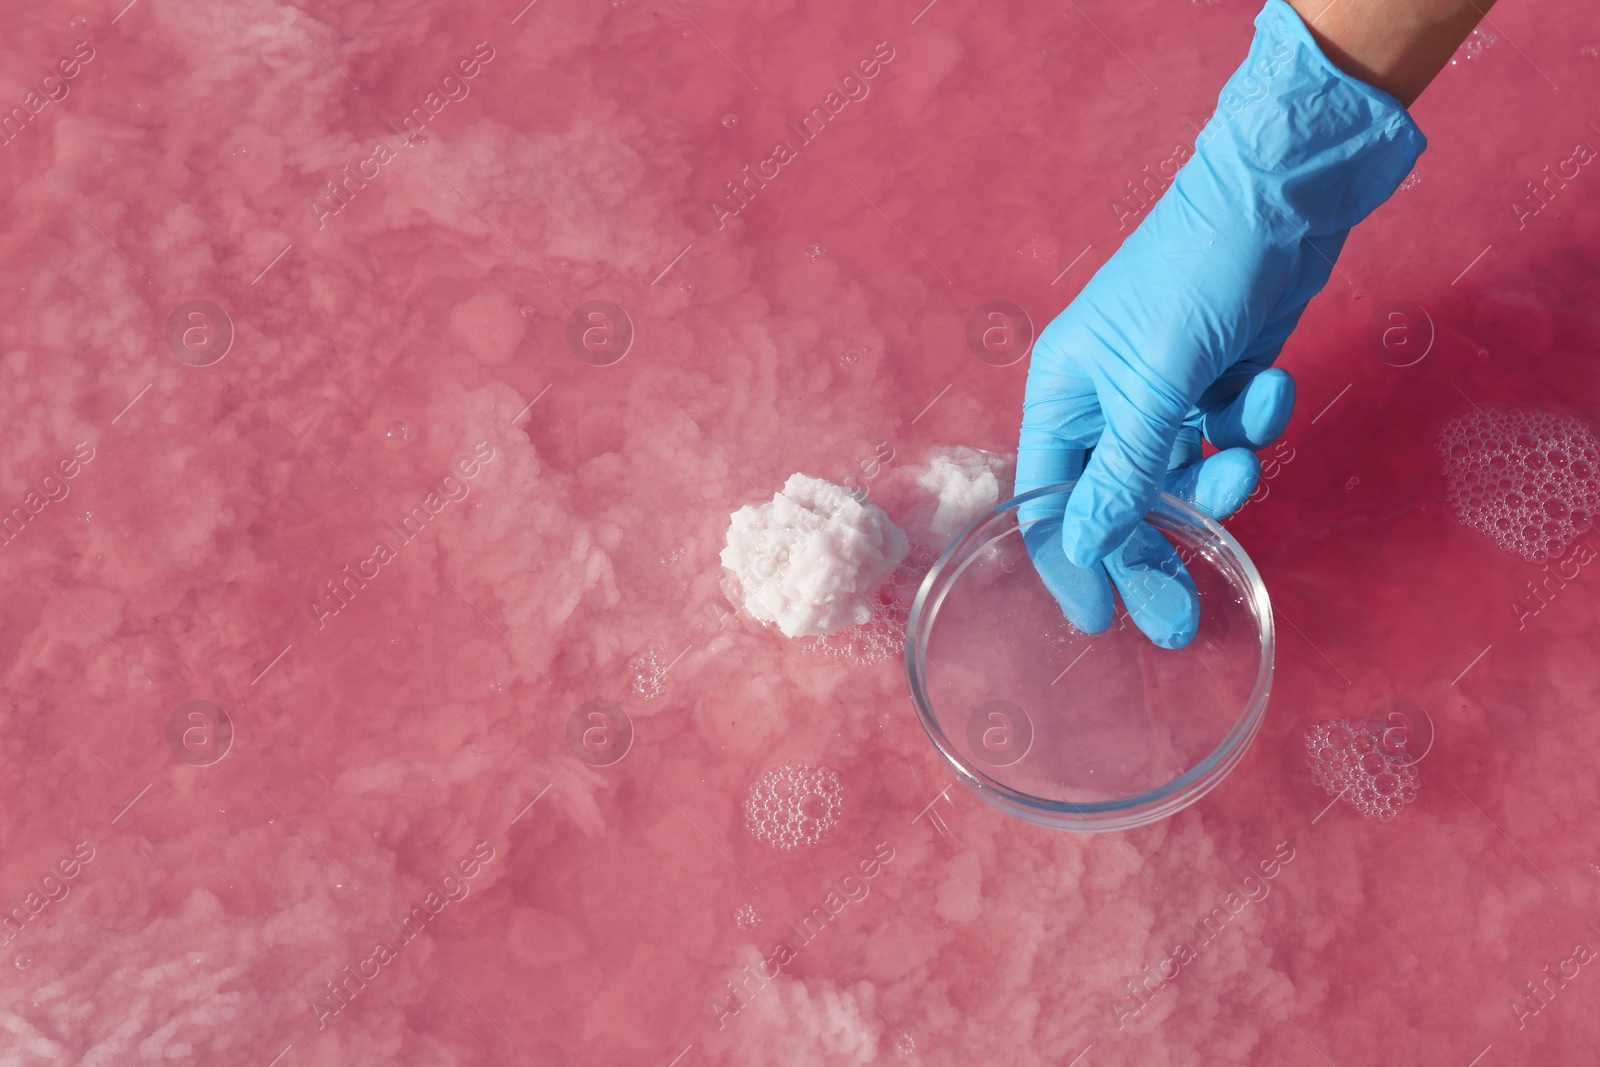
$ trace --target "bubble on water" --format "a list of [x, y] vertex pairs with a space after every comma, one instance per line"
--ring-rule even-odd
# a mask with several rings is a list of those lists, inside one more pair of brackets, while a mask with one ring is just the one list
[[389, 440], [402, 443], [413, 440], [411, 429], [402, 421], [396, 420], [390, 424], [384, 434]]
[[722, 117], [721, 124], [724, 128], [733, 129], [738, 125], [739, 119], [737, 115], [733, 113], [728, 113]]
[[659, 561], [662, 566], [670, 566], [680, 561], [685, 556], [685, 549], [681, 546], [675, 546], [668, 551], [662, 554]]
[[1360, 484], [1360, 480], [1358, 476], [1351, 476], [1344, 484], [1344, 488], [1348, 491], [1356, 488]]
[[1474, 29], [1458, 49], [1457, 58], [1452, 58], [1451, 64], [1456, 65], [1460, 59], [1472, 60], [1479, 57], [1488, 49], [1498, 42], [1499, 38], [1495, 33], [1482, 27]]
[[662, 655], [663, 650], [659, 648], [652, 648], [629, 663], [632, 691], [644, 699], [653, 699], [661, 694], [666, 670]]
[[826, 251], [824, 247], [819, 244], [814, 243], [803, 251], [806, 256], [814, 261], [818, 260]]
[[1600, 43], [1591, 43], [1580, 46], [1579, 51], [1579, 55], [1584, 58], [1593, 61], [1600, 60]]
[[246, 155], [248, 152], [248, 147], [241, 145], [234, 149], [230, 154], [231, 157], [236, 158]]
[[735, 912], [735, 920], [740, 929], [750, 929], [762, 922], [759, 910], [752, 904], [746, 903]]
[[17, 956], [14, 961], [14, 966], [18, 969], [25, 969], [31, 966], [33, 961], [31, 955], [23, 954]]
[[1402, 192], [1411, 190], [1421, 183], [1420, 175], [1414, 170], [1402, 181], [1397, 190]]
[[73, 16], [69, 19], [69, 25], [75, 28], [80, 28], [87, 25], [89, 21], [87, 16], [81, 13]]
[[871, 666], [903, 656], [905, 633], [911, 605], [924, 577], [938, 556], [926, 546], [913, 541], [906, 557], [878, 589], [873, 599], [872, 614], [866, 623], [846, 628], [836, 634], [802, 641], [802, 647], [831, 656], [847, 659], [859, 666]]
[[77, 517], [77, 521], [86, 524], [92, 524], [95, 520], [95, 513], [91, 510], [87, 510]]
[[1600, 500], [1600, 486], [1589, 458], [1600, 445], [1590, 428], [1577, 417], [1534, 409], [1491, 407], [1454, 416], [1443, 425], [1436, 446], [1447, 482], [1447, 499], [1459, 521], [1491, 538], [1497, 545], [1531, 563], [1560, 555], [1587, 526]]
[[535, 312], [535, 308], [531, 305], [525, 305], [521, 307], [520, 312], [521, 316], [525, 318], [529, 318], [533, 316]]
[[843, 353], [839, 359], [841, 366], [850, 366], [856, 364], [861, 359], [861, 352], [856, 349], [850, 349]]
[[1306, 729], [1305, 738], [1312, 780], [1330, 796], [1339, 797], [1353, 804], [1364, 817], [1390, 821], [1415, 799], [1420, 782], [1415, 759], [1404, 745], [1393, 740], [1384, 744], [1389, 725], [1374, 719], [1325, 719]]
[[678, 288], [681, 292], [688, 293], [692, 292], [694, 288], [694, 282], [691, 280], [685, 279], [679, 283]]
[[[910, 1034], [901, 1031], [896, 1041], [896, 1052], [900, 1057], [908, 1058], [917, 1054], [916, 1042]], [[1201, 0], [1195, 0], [1197, 4]], [[1208, 0], [1209, 3], [1215, 0]]]
[[767, 772], [753, 785], [745, 802], [747, 828], [757, 840], [786, 851], [802, 846], [813, 846], [825, 841], [842, 816], [842, 786], [835, 772], [825, 767], [813, 769], [803, 762], [794, 762]]

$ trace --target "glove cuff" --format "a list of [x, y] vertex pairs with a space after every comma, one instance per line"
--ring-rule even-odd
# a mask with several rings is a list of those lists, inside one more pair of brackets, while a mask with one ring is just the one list
[[1267, 201], [1285, 215], [1297, 231], [1310, 236], [1332, 235], [1356, 225], [1388, 198], [1410, 172], [1428, 142], [1397, 97], [1342, 72], [1327, 58], [1296, 11], [1284, 0], [1269, 0], [1255, 19], [1256, 31], [1248, 57], [1222, 88], [1216, 110], [1196, 140], [1196, 156], [1221, 182], [1248, 186], [1238, 191]]

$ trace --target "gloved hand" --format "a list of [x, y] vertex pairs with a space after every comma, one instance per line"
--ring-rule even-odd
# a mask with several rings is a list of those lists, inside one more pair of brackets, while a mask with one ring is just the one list
[[[1342, 73], [1322, 53], [1298, 15], [1284, 0], [1266, 0], [1247, 59], [1223, 87], [1217, 109], [1196, 141], [1196, 151], [1135, 231], [1037, 340], [1032, 351], [1018, 454], [1016, 492], [1077, 480], [1069, 498], [1048, 493], [1018, 508], [1034, 566], [1073, 624], [1089, 634], [1106, 630], [1115, 615], [1110, 583], [1115, 583], [1134, 622], [1160, 647], [1181, 648], [1198, 632], [1198, 600], [1193, 582], [1166, 538], [1142, 521], [1164, 489], [1220, 519], [1236, 510], [1255, 486], [1261, 466], [1254, 452], [1283, 433], [1294, 400], [1293, 380], [1282, 370], [1268, 370], [1310, 299], [1326, 284], [1350, 228], [1393, 194], [1427, 144], [1398, 99]], [[1222, 451], [1201, 462], [1201, 435]]]

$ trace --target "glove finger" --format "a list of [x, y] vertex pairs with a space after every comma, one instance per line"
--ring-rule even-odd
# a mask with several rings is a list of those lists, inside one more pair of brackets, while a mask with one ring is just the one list
[[[1044, 432], [1029, 432], [1025, 428], [1018, 450], [1013, 495], [1021, 496], [1035, 489], [1076, 480], [1082, 473], [1086, 460], [1086, 449], [1060, 443], [1059, 438]], [[1019, 505], [1018, 513], [1019, 523], [1048, 519], [1058, 523], [1066, 503], [1066, 495], [1048, 494]]]
[[1068, 560], [1062, 548], [1060, 515], [1066, 499], [1063, 494], [1050, 494], [1040, 499], [1056, 501], [1055, 516], [1023, 526], [1023, 539], [1036, 570], [1045, 586], [1056, 599], [1067, 619], [1079, 630], [1088, 634], [1100, 633], [1107, 629], [1114, 618], [1115, 610], [1111, 587], [1104, 568], [1097, 564], [1090, 568], [1079, 568]]
[[[1022, 496], [1036, 489], [1076, 480], [1085, 465], [1086, 449], [1074, 447], [1060, 434], [1030, 427], [1025, 420], [1020, 442], [1014, 484], [1014, 495]], [[1017, 517], [1027, 539], [1027, 531], [1032, 524], [1055, 527], [1059, 543], [1059, 527], [1067, 499], [1066, 494], [1045, 494], [1019, 505]], [[1033, 553], [1034, 541], [1028, 541], [1029, 549]]]
[[1069, 560], [1081, 567], [1093, 565], [1122, 543], [1153, 505], [1162, 488], [1177, 434], [1182, 422], [1182, 412], [1171, 411], [1172, 405], [1152, 393], [1130, 398], [1121, 394], [1102, 398], [1108, 416], [1106, 429], [1093, 451], [1065, 510], [1063, 540]]
[[[1013, 492], [1019, 496], [1043, 487], [1076, 481], [1084, 471], [1088, 444], [1097, 438], [1104, 427], [1098, 401], [1088, 379], [1063, 374], [1029, 379], [1030, 395], [1025, 401]], [[1061, 538], [1061, 523], [1068, 495], [1048, 492], [1018, 506], [1018, 518], [1026, 547], [1037, 573], [1071, 623], [1086, 634], [1104, 632], [1114, 617], [1114, 601], [1108, 578], [1098, 565], [1087, 569], [1074, 566], [1064, 554]], [[1031, 394], [1037, 381], [1044, 398], [1035, 401]]]
[[1202, 414], [1201, 427], [1205, 437], [1219, 449], [1244, 448], [1261, 449], [1279, 438], [1288, 424], [1295, 399], [1295, 381], [1287, 371], [1276, 368], [1246, 371], [1249, 375], [1241, 384], [1235, 376], [1229, 384], [1238, 386], [1238, 391], [1229, 397], [1202, 396]]
[[1081, 375], [1053, 370], [1043, 363], [1045, 338], [1041, 336], [1025, 394], [1015, 473], [1015, 492], [1018, 496], [1039, 487], [1075, 480], [1083, 469], [1087, 449], [1099, 439], [1105, 423], [1092, 381]]
[[1194, 639], [1199, 627], [1199, 597], [1195, 583], [1178, 557], [1174, 547], [1157, 529], [1140, 522], [1121, 546], [1105, 558], [1104, 568], [1119, 592], [1129, 615], [1140, 629], [1159, 647], [1173, 649], [1184, 647]]
[[1261, 470], [1260, 458], [1250, 448], [1240, 447], [1217, 452], [1199, 463], [1168, 473], [1166, 492], [1193, 505], [1203, 512], [1220, 521], [1230, 516], [1241, 507], [1258, 483]]
[[[1174, 649], [1188, 645], [1197, 633], [1199, 620], [1198, 592], [1192, 578], [1164, 534], [1143, 522], [1122, 546], [1106, 558], [1104, 566], [1136, 625], [1159, 647]], [[1233, 448], [1214, 454], [1203, 461], [1168, 473], [1166, 491], [1218, 520], [1228, 517], [1241, 506], [1259, 480], [1260, 460], [1249, 448]]]

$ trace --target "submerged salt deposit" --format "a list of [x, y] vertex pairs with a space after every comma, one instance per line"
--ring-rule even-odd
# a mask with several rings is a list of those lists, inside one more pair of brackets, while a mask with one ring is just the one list
[[907, 537], [875, 503], [859, 501], [845, 488], [796, 472], [768, 504], [744, 507], [733, 514], [720, 561], [735, 574], [745, 607], [758, 620], [774, 623], [787, 637], [826, 636], [869, 621], [873, 612], [871, 594], [894, 570], [909, 550]]

